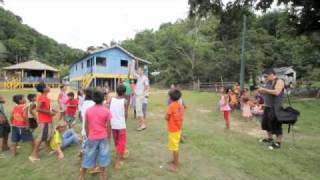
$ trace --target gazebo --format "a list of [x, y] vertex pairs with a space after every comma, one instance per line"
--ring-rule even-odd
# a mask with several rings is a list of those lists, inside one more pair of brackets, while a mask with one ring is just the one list
[[60, 83], [59, 78], [59, 70], [50, 66], [35, 60], [31, 60], [29, 61], [2, 68], [3, 73], [3, 77], [2, 80], [5, 88], [8, 88], [13, 89], [18, 88], [33, 87], [40, 82], [45, 82], [51, 87], [58, 87]]

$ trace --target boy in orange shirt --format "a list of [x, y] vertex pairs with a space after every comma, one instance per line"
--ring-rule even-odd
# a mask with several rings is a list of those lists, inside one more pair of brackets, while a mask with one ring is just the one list
[[169, 92], [169, 96], [172, 102], [168, 107], [165, 119], [167, 120], [168, 126], [168, 147], [171, 152], [172, 150], [173, 156], [173, 160], [170, 164], [169, 169], [169, 171], [176, 172], [178, 172], [180, 166], [179, 159], [179, 145], [181, 137], [181, 133], [183, 120], [184, 108], [182, 104], [177, 101], [181, 98], [181, 93], [178, 89], [174, 89]]

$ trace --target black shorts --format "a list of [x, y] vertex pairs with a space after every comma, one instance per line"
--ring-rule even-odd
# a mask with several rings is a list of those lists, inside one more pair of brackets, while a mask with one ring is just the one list
[[38, 126], [38, 124], [35, 118], [28, 118], [29, 122], [29, 127], [33, 130], [37, 128]]
[[9, 134], [11, 129], [10, 130], [10, 125], [7, 121], [5, 122], [0, 124], [0, 138], [7, 137], [8, 137]]
[[18, 127], [12, 126], [12, 128], [11, 141], [15, 143], [22, 141], [32, 141], [33, 139], [32, 133], [30, 129], [26, 127]]
[[262, 119], [262, 130], [265, 130], [271, 133], [272, 134], [278, 135], [282, 135], [282, 124], [279, 122], [278, 121], [273, 109], [274, 108], [269, 107], [265, 107], [264, 112]]

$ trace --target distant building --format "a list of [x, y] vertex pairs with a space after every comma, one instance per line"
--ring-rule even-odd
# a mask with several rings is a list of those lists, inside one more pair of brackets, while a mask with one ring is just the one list
[[17, 64], [11, 66], [5, 67], [2, 70], [3, 72], [0, 78], [0, 82], [2, 87], [9, 89], [24, 88], [33, 87], [40, 82], [44, 82], [46, 83], [51, 87], [58, 87], [60, 83], [59, 76], [59, 72], [57, 69], [38, 61], [34, 60], [29, 60], [31, 61], [28, 61]]
[[[277, 77], [284, 80], [285, 81], [285, 85], [290, 86], [288, 85], [292, 85], [296, 83], [296, 71], [291, 67], [282, 67], [280, 68], [273, 68], [276, 73]], [[260, 84], [264, 82], [264, 78], [263, 75], [259, 75], [261, 76], [258, 76], [257, 80], [259, 83]]]
[[[148, 72], [148, 65], [151, 64], [149, 61], [139, 58], [135, 56], [117, 44], [116, 46], [101, 49], [94, 51], [89, 55], [84, 58], [79, 60], [73, 64], [70, 68], [69, 72], [70, 84], [76, 88], [99, 87], [104, 87], [108, 86], [109, 88], [113, 89], [120, 83], [120, 79], [128, 78], [129, 64], [136, 64], [131, 67], [144, 67], [146, 75]], [[133, 78], [132, 76], [129, 78]]]

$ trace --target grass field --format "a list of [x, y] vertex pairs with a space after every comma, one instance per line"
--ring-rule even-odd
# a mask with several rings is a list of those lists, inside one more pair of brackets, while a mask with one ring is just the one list
[[[295, 100], [294, 104], [302, 113], [299, 121], [294, 128], [294, 139], [291, 134], [285, 134], [284, 142], [281, 150], [272, 151], [257, 141], [265, 134], [260, 130], [258, 121], [246, 122], [241, 119], [238, 112], [232, 112], [231, 131], [225, 131], [222, 115], [217, 109], [218, 95], [211, 93], [185, 91], [184, 98], [188, 106], [185, 116], [184, 133], [187, 138], [186, 143], [181, 145], [181, 170], [177, 175], [166, 171], [166, 164], [171, 157], [167, 149], [166, 123], [163, 118], [166, 106], [166, 91], [157, 91], [151, 92], [151, 98], [149, 102], [148, 129], [143, 132], [135, 132], [136, 122], [131, 117], [128, 121], [128, 139], [127, 146], [130, 151], [130, 157], [121, 171], [115, 171], [111, 165], [108, 170], [110, 179], [115, 180], [166, 180], [237, 180], [269, 179], [280, 180], [316, 180], [320, 179], [320, 120], [319, 116], [320, 102], [315, 100]], [[13, 157], [7, 152], [0, 156], [0, 180], [70, 180], [77, 179], [79, 172], [80, 162], [77, 156], [80, 147], [73, 146], [65, 150], [65, 159], [59, 162], [55, 156], [48, 155], [42, 150], [41, 155], [41, 161], [33, 165], [27, 158], [31, 150], [28, 144], [22, 144], [18, 157]], [[6, 110], [9, 110], [12, 105], [11, 100], [12, 92], [6, 91], [0, 91], [7, 101]], [[98, 176], [88, 175], [87, 179], [98, 179]], [[112, 154], [114, 158], [114, 151], [112, 147]]]

